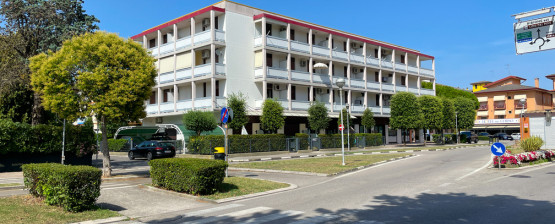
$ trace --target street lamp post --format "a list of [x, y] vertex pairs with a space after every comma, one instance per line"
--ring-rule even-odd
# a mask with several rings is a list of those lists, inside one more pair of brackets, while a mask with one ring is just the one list
[[347, 125], [346, 127], [348, 131], [347, 130], [348, 136], [347, 140], [348, 146], [348, 151], [350, 151], [350, 121], [349, 123], [350, 119], [349, 105], [350, 104], [346, 103], [346, 109], [348, 117], [347, 120]]
[[455, 112], [456, 118], [456, 128], [457, 144], [459, 144], [459, 138], [458, 123], [458, 112]]
[[[336, 84], [339, 88], [340, 94], [340, 102], [341, 108], [343, 108], [343, 101], [342, 87], [344, 86], [345, 82], [346, 81], [342, 78], [340, 78], [336, 80]], [[341, 131], [341, 137], [342, 155], [342, 164], [344, 167], [345, 163], [344, 144], [344, 131], [345, 127], [343, 127], [343, 129]], [[342, 109], [340, 111], [340, 116], [341, 126], [343, 123], [343, 116]]]

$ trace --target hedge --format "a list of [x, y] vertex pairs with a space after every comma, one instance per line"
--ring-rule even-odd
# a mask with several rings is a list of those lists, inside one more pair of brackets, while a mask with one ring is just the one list
[[[454, 134], [444, 134], [445, 142], [445, 144], [454, 144], [452, 143], [456, 142], [456, 135]], [[433, 134], [432, 137], [434, 142], [438, 144], [442, 143], [441, 138], [441, 134]]]
[[109, 151], [117, 152], [122, 151], [127, 151], [130, 149], [124, 149], [125, 143], [127, 143], [127, 140], [125, 139], [108, 139], [108, 147]]
[[[260, 134], [258, 135], [228, 135], [229, 153], [264, 152], [286, 150], [286, 139], [284, 134]], [[224, 135], [207, 135], [205, 136], [194, 136], [190, 138], [187, 147], [189, 153], [198, 154], [213, 154], [214, 148], [224, 146]]]
[[225, 161], [219, 160], [198, 159], [188, 158], [167, 158], [165, 159], [158, 159], [149, 161], [151, 178], [153, 186], [180, 192], [196, 195], [203, 195], [215, 193], [217, 186], [222, 183], [225, 176], [225, 171], [228, 165]]
[[376, 146], [383, 145], [383, 138], [381, 133], [356, 133], [355, 136], [358, 137], [365, 137], [365, 145], [366, 147], [371, 146]]
[[490, 137], [489, 139], [489, 136], [478, 136], [478, 140], [484, 140], [489, 141]]
[[25, 164], [22, 166], [25, 186], [33, 196], [43, 198], [46, 203], [50, 205], [57, 205], [63, 207], [66, 211], [77, 212], [92, 208], [100, 195], [100, 188], [102, 172], [98, 169], [91, 166], [78, 166], [64, 165], [52, 163], [43, 163], [41, 164]]
[[295, 137], [299, 139], [299, 149], [297, 150], [310, 150], [310, 141], [309, 137], [310, 138], [309, 134], [301, 133], [297, 133], [296, 132]]

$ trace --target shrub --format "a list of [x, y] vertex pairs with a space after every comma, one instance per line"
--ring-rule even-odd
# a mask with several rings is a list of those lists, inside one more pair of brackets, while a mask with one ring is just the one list
[[[229, 153], [234, 153], [257, 152], [286, 150], [286, 137], [282, 134], [262, 134], [258, 135], [228, 135]], [[213, 154], [214, 147], [224, 147], [224, 135], [208, 135], [206, 136], [192, 136], [189, 141], [188, 148], [189, 152], [195, 154]]]
[[355, 137], [365, 137], [365, 146], [378, 146], [383, 144], [383, 138], [381, 133], [357, 133], [356, 132]]
[[[444, 135], [445, 144], [454, 144], [452, 143], [456, 142], [456, 135], [454, 134], [444, 134], [443, 137]], [[441, 134], [433, 134], [432, 137], [434, 142], [438, 144], [442, 143], [441, 138]]]
[[90, 208], [94, 206], [96, 201], [100, 195], [100, 188], [102, 172], [98, 169], [90, 166], [75, 166], [50, 163], [44, 163], [40, 164], [26, 164], [22, 165], [25, 185], [33, 196], [43, 198], [46, 203], [50, 205], [57, 205], [63, 207], [66, 211], [79, 212]]
[[[467, 142], [467, 135], [465, 134], [460, 134], [459, 137], [459, 141], [460, 143], [464, 143]], [[456, 140], [456, 136], [455, 134], [455, 138]]]
[[188, 158], [169, 158], [165, 159], [150, 160], [149, 164], [151, 168], [150, 171], [153, 185], [159, 187], [179, 192], [183, 192], [196, 195], [213, 194], [216, 190], [218, 185], [222, 183], [225, 175], [225, 171], [228, 165], [225, 161], [219, 160], [198, 159]]
[[487, 136], [478, 136], [478, 140], [484, 140], [489, 141], [489, 137]]
[[129, 149], [124, 149], [125, 143], [127, 143], [127, 140], [125, 139], [108, 139], [108, 147], [109, 151], [117, 152], [120, 151], [126, 151]]
[[520, 147], [526, 152], [530, 152], [539, 150], [543, 144], [543, 140], [540, 137], [536, 136], [532, 136], [528, 138], [521, 141], [520, 143]]

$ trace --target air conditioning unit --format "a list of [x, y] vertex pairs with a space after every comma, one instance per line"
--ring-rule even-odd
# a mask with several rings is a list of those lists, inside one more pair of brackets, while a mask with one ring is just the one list
[[201, 55], [203, 59], [210, 58], [210, 51], [208, 50], [203, 50], [202, 53], [202, 55]]
[[361, 73], [362, 71], [362, 69], [358, 68], [351, 68], [351, 72], [356, 74], [357, 73]]
[[281, 32], [288, 30], [287, 29], [287, 27], [285, 26], [281, 26], [279, 30]]
[[382, 77], [382, 82], [387, 82], [388, 81], [388, 77]]
[[205, 27], [209, 27], [210, 25], [210, 19], [208, 18], [206, 18], [202, 20], [202, 26]]
[[307, 61], [305, 60], [301, 60], [300, 63], [301, 68], [302, 67], [306, 67], [307, 63]]
[[274, 91], [275, 90], [280, 91], [284, 89], [281, 85], [275, 84], [273, 86]]
[[358, 48], [358, 44], [356, 43], [350, 43], [350, 48], [352, 49], [354, 49]]
[[315, 88], [317, 89], [314, 89], [315, 93], [319, 95], [322, 94], [323, 94], [323, 90], [319, 88]]

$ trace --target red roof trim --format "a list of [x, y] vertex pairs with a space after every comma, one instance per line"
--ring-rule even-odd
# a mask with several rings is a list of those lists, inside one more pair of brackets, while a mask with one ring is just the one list
[[252, 18], [255, 20], [265, 17], [271, 19], [283, 22], [297, 25], [312, 29], [321, 31], [348, 38], [368, 43], [393, 49], [404, 52], [406, 52], [422, 56], [428, 58], [434, 59], [434, 57], [429, 55], [424, 54], [414, 51], [408, 50], [393, 46], [377, 42], [346, 34], [341, 33], [328, 29], [323, 28], [308, 24], [293, 20], [280, 17], [265, 13], [261, 13], [263, 14], [256, 15]]
[[527, 80], [525, 79], [520, 77], [514, 76], [510, 76], [506, 77], [502, 79], [492, 82], [483, 86], [486, 88], [490, 88], [489, 87], [503, 81], [510, 79], [514, 79]]
[[175, 24], [201, 14], [208, 12], [212, 10], [221, 12], [225, 12], [225, 9], [213, 6], [209, 6], [207, 7], [199, 10], [186, 15], [180, 17], [165, 23], [152, 28], [145, 31], [141, 33], [131, 37], [131, 39], [135, 39], [142, 36], [156, 31]]

